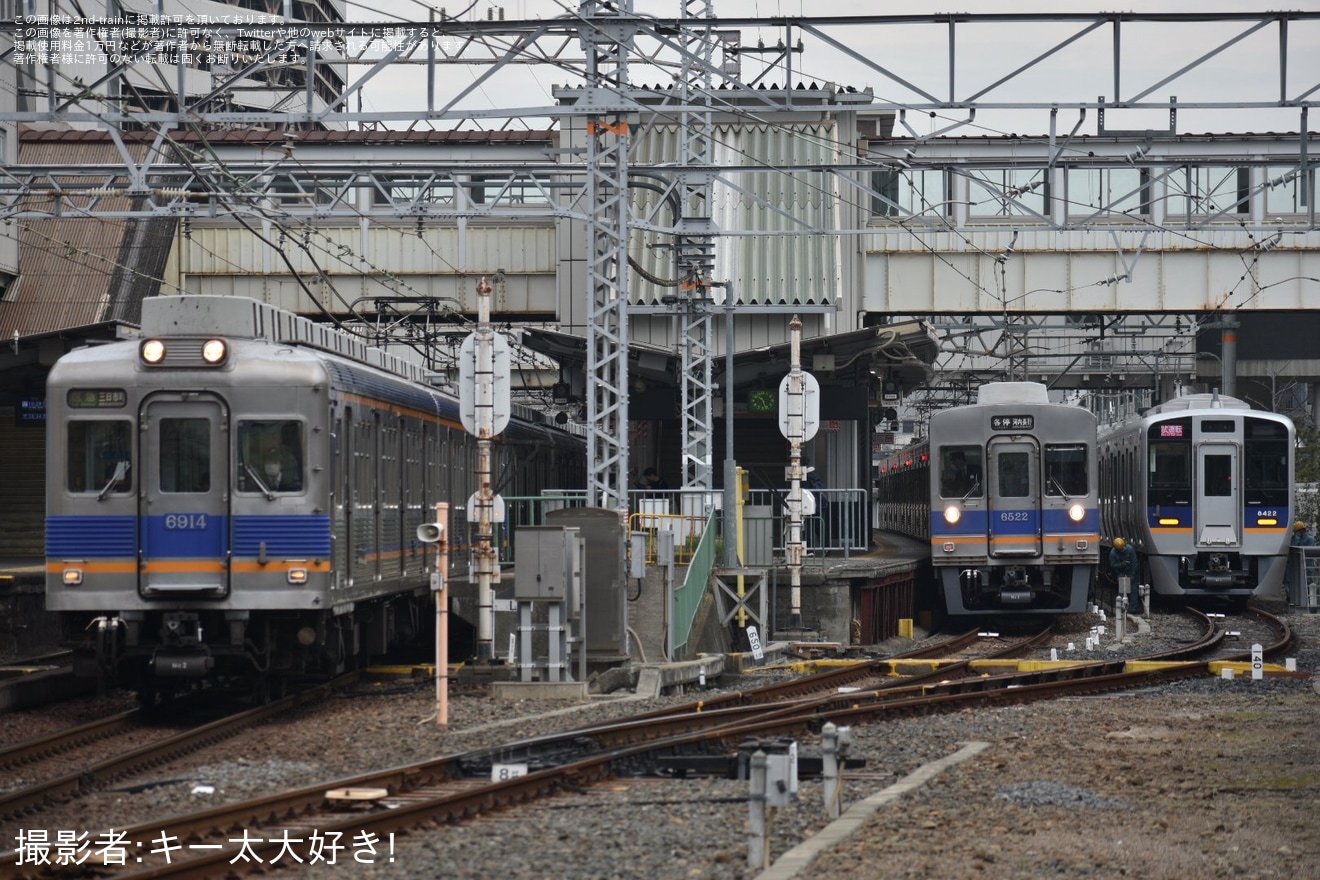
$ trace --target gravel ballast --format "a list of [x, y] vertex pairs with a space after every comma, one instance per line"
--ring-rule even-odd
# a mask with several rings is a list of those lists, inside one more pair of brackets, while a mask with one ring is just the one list
[[[1320, 784], [1319, 703], [1310, 675], [1320, 672], [1320, 616], [1293, 615], [1299, 677], [1197, 679], [1119, 694], [953, 712], [854, 728], [852, 754], [868, 763], [846, 777], [842, 805], [845, 810], [976, 741], [986, 747], [875, 809], [851, 835], [833, 840], [818, 779], [803, 779], [796, 803], [775, 812], [770, 827], [770, 860], [817, 836], [830, 842], [795, 875], [804, 878], [1060, 878], [1320, 878], [1320, 825], [1315, 806]], [[294, 866], [282, 876], [378, 878], [751, 878], [761, 867], [748, 865], [747, 781], [704, 779], [619, 779], [465, 825], [427, 828], [381, 844], [374, 855], [346, 848], [334, 865]], [[435, 725], [433, 688], [385, 685], [339, 698], [219, 745], [190, 762], [177, 762], [41, 816], [52, 840], [59, 829], [91, 832], [377, 769], [690, 700], [692, 695], [648, 701], [615, 695], [572, 704], [455, 697], [447, 730]], [[34, 735], [35, 719], [19, 714], [0, 717], [0, 738], [9, 743]], [[24, 821], [3, 822], [10, 846]], [[815, 739], [799, 743], [805, 755], [820, 755]], [[1158, 615], [1153, 632], [1142, 639], [1161, 639]], [[756, 680], [720, 683], [750, 687]]]

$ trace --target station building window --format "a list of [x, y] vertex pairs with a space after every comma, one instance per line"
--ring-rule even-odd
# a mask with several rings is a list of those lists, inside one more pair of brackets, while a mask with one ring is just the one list
[[1139, 217], [1151, 214], [1151, 172], [1146, 169], [1107, 167], [1070, 167], [1065, 175], [1066, 187], [1067, 213], [1071, 216], [1086, 216], [1098, 213]]
[[1044, 168], [1005, 168], [1001, 169], [973, 169], [968, 174], [969, 216], [973, 219], [1003, 217], [1047, 219], [1050, 196], [1049, 181]]
[[1188, 165], [1177, 168], [1167, 178], [1169, 215], [1174, 216], [1185, 216], [1189, 223], [1199, 219], [1211, 219], [1221, 216], [1236, 222], [1236, 215], [1250, 213], [1250, 180], [1249, 169], [1245, 167], [1198, 165]]
[[872, 172], [871, 186], [874, 191], [871, 200], [871, 212], [874, 217], [899, 220], [915, 217], [934, 223], [949, 215], [952, 207], [949, 203], [947, 173], [942, 169], [918, 169], [882, 168]]
[[1314, 182], [1314, 170], [1299, 172], [1297, 167], [1289, 167], [1270, 167], [1266, 169], [1267, 177], [1265, 192], [1265, 209], [1267, 216], [1271, 217], [1287, 214], [1301, 214], [1308, 213], [1310, 207], [1307, 200], [1308, 182]]

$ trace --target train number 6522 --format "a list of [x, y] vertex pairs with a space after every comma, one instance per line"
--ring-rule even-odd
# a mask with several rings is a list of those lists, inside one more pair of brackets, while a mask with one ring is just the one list
[[204, 530], [207, 526], [207, 515], [200, 513], [179, 513], [177, 514], [165, 514], [164, 519], [164, 527], [168, 530]]

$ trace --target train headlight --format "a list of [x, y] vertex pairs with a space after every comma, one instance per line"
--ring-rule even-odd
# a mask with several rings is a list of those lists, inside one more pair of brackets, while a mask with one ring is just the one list
[[1163, 517], [1158, 520], [1158, 525], [1163, 526], [1176, 526], [1180, 525], [1180, 521], [1178, 518], [1168, 517]]
[[944, 510], [944, 517], [947, 523], [951, 525], [957, 523], [961, 517], [961, 512], [958, 507], [951, 505]]
[[211, 339], [204, 342], [201, 352], [203, 360], [209, 364], [215, 365], [223, 362], [227, 354], [227, 346], [224, 340], [218, 339]]
[[1068, 512], [1069, 518], [1074, 522], [1081, 522], [1085, 516], [1085, 510], [1083, 506], [1079, 504], [1074, 504], [1069, 507]]
[[63, 570], [62, 575], [62, 583], [66, 586], [75, 586], [80, 585], [83, 581], [83, 574], [82, 570], [73, 568]]
[[165, 355], [165, 345], [162, 340], [154, 339], [147, 339], [141, 345], [140, 352], [143, 362], [150, 364], [158, 364], [162, 362]]
[[1257, 526], [1276, 526], [1279, 524], [1277, 519], [1273, 517], [1258, 517], [1257, 522]]

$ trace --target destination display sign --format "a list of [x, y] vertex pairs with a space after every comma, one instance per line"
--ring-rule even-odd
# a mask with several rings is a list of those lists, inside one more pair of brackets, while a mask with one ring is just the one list
[[1021, 415], [996, 415], [991, 417], [991, 429], [998, 431], [1022, 431], [1034, 429], [1034, 415], [1025, 414]]
[[125, 406], [127, 398], [126, 391], [122, 389], [70, 389], [67, 397], [68, 405], [72, 408], [121, 408]]

